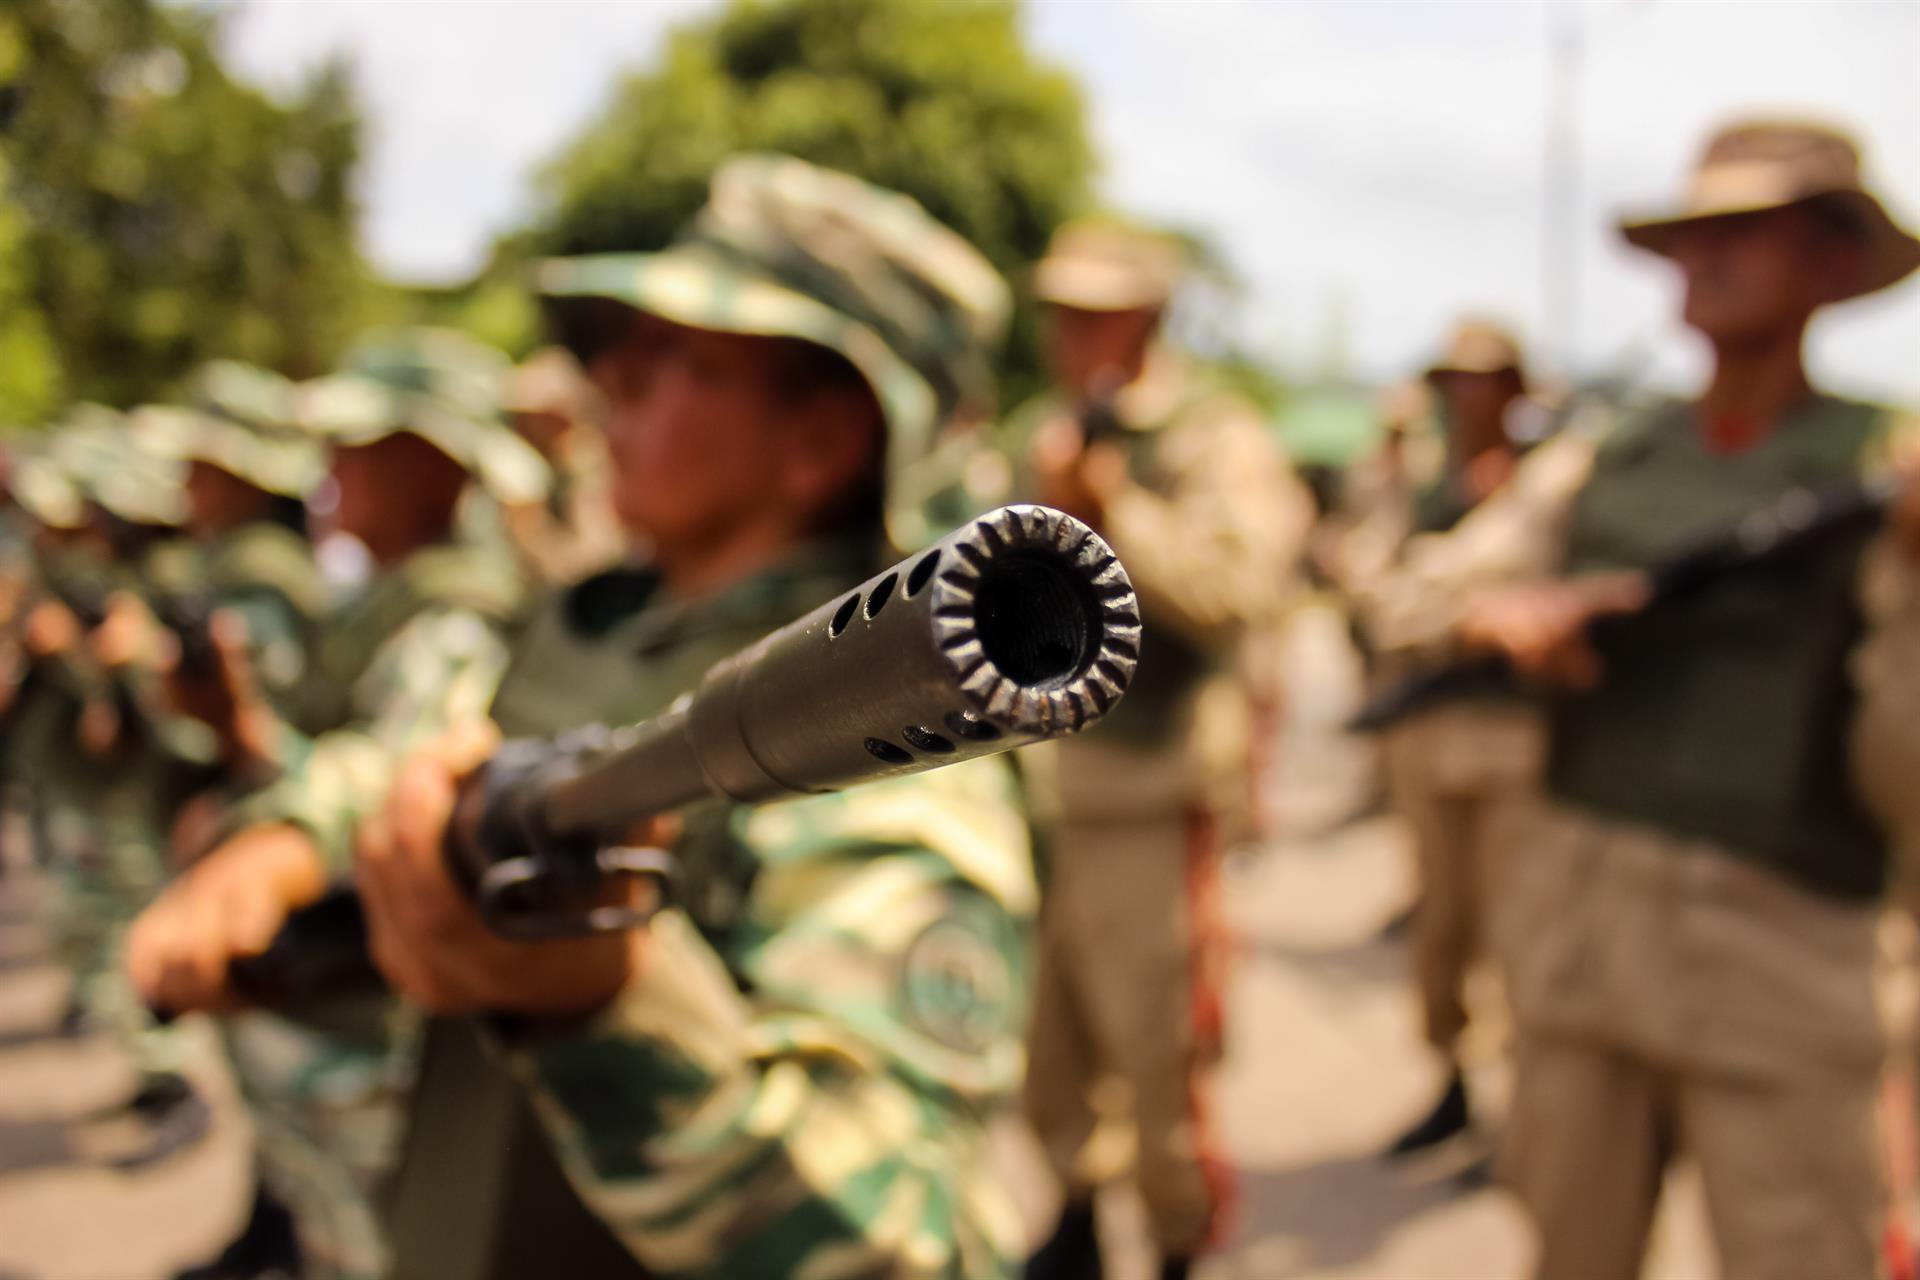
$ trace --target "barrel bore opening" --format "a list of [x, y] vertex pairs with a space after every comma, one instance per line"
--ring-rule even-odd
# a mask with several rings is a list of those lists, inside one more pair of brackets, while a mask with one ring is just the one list
[[1104, 635], [1099, 602], [1084, 579], [1053, 557], [1035, 554], [1013, 554], [994, 559], [982, 568], [975, 591], [974, 622], [983, 653], [1006, 678], [1025, 688], [1054, 689], [1083, 673], [1098, 655]]

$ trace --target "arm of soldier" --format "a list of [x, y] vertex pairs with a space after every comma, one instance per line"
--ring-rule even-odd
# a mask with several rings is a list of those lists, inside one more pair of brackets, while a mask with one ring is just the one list
[[138, 917], [128, 943], [128, 969], [143, 997], [179, 1012], [230, 1007], [236, 1001], [225, 980], [228, 960], [261, 952], [290, 913], [315, 899], [328, 882], [347, 874], [351, 866], [354, 828], [384, 802], [402, 759], [452, 726], [481, 720], [506, 663], [506, 641], [495, 623], [464, 610], [423, 611], [382, 648], [354, 696], [365, 718], [350, 727], [289, 745], [278, 780], [234, 805], [217, 846], [171, 883]]
[[1312, 498], [1280, 456], [1251, 406], [1225, 400], [1206, 409], [1207, 416], [1161, 444], [1173, 483], [1168, 493], [1156, 493], [1116, 471], [1102, 496], [1101, 532], [1127, 566], [1144, 612], [1206, 649], [1232, 643], [1247, 625], [1276, 615], [1292, 572], [1302, 556], [1312, 521]]
[[484, 720], [510, 656], [505, 630], [496, 620], [475, 611], [449, 608], [424, 610], [383, 645], [353, 691], [354, 723], [312, 738], [303, 738], [287, 725], [281, 777], [237, 806], [235, 826], [286, 824], [307, 832], [330, 870], [341, 875], [351, 866], [355, 828], [384, 802], [402, 761], [456, 726]]
[[[746, 1278], [798, 1274], [998, 1274], [1018, 1248], [1017, 1233], [983, 1167], [985, 1104], [1017, 1081], [1024, 1002], [1024, 925], [1034, 896], [1019, 822], [996, 817], [978, 778], [962, 806], [908, 782], [756, 813], [745, 837], [758, 853], [741, 973], [733, 973], [681, 913], [665, 912], [628, 947], [576, 954], [572, 964], [551, 965], [539, 953], [585, 944], [517, 944], [484, 937], [446, 878], [438, 851], [452, 784], [414, 774], [397, 789], [390, 822], [370, 824], [366, 858], [382, 865], [364, 878], [380, 963], [398, 985], [437, 1009], [494, 1008], [541, 1020], [541, 1030], [514, 1036], [511, 1053], [566, 1169], [587, 1202], [650, 1268]], [[599, 1011], [570, 1025], [554, 1023], [593, 1004]]]
[[1447, 533], [1420, 535], [1409, 541], [1399, 567], [1360, 587], [1355, 595], [1371, 641], [1379, 652], [1408, 654], [1439, 661], [1458, 649], [1459, 631], [1474, 594], [1487, 588], [1550, 579], [1563, 566], [1574, 503], [1592, 470], [1595, 449], [1589, 436], [1567, 434], [1538, 447], [1519, 465], [1509, 482]]
[[1852, 673], [1859, 696], [1852, 727], [1852, 761], [1856, 783], [1869, 806], [1890, 832], [1898, 857], [1897, 880], [1904, 906], [1920, 915], [1920, 786], [1920, 673], [1920, 547], [1920, 422], [1910, 422], [1894, 437], [1894, 461], [1909, 477], [1904, 493], [1896, 502], [1888, 531], [1870, 548], [1862, 570], [1860, 599], [1867, 630], [1853, 658]]

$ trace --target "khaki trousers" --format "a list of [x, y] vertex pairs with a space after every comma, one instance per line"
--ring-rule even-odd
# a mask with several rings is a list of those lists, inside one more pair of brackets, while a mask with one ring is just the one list
[[1481, 794], [1443, 791], [1432, 787], [1428, 761], [1391, 748], [1387, 756], [1387, 778], [1393, 805], [1412, 830], [1419, 894], [1412, 921], [1412, 946], [1415, 977], [1428, 1043], [1450, 1057], [1467, 1023], [1464, 992], [1467, 975], [1479, 947], [1481, 924], [1480, 856], [1495, 799]]
[[1539, 1228], [1542, 1249], [1536, 1273], [1540, 1280], [1633, 1280], [1637, 1277], [1667, 1165], [1683, 1152], [1699, 1165], [1722, 1280], [1869, 1280], [1877, 1274], [1876, 1218], [1881, 1204], [1873, 1152], [1874, 1092], [1871, 1080], [1765, 1085], [1664, 1070], [1597, 1044], [1550, 1037], [1522, 1037], [1514, 1106], [1503, 1155], [1505, 1177]]
[[1469, 1017], [1463, 999], [1467, 976], [1482, 947], [1489, 875], [1497, 861], [1496, 841], [1511, 825], [1506, 811], [1535, 788], [1542, 750], [1542, 731], [1536, 715], [1521, 708], [1471, 705], [1434, 710], [1390, 732], [1383, 747], [1386, 779], [1393, 806], [1411, 826], [1420, 893], [1413, 920], [1413, 958], [1426, 1038], [1441, 1053], [1451, 1058]]
[[1876, 1223], [1883, 1209], [1873, 1114], [1884, 1047], [1874, 1001], [1877, 906], [1828, 899], [1713, 846], [1542, 801], [1513, 809], [1491, 929], [1519, 1030], [1518, 1071], [1502, 1169], [1540, 1230], [1540, 1280], [1631, 1280], [1637, 1273], [1666, 1168], [1676, 1157], [1690, 1157], [1700, 1169], [1723, 1280], [1871, 1280], [1877, 1268]]
[[1213, 902], [1219, 855], [1213, 822], [1194, 818], [1100, 824], [1065, 822], [1056, 832], [1053, 869], [1043, 905], [1035, 1011], [1030, 1037], [1025, 1111], [1058, 1178], [1076, 1196], [1125, 1173], [1124, 1164], [1100, 1160], [1093, 1140], [1103, 1121], [1130, 1131], [1134, 1141], [1133, 1167], [1156, 1243], [1165, 1256], [1191, 1256], [1213, 1237], [1230, 1191], [1228, 1172], [1216, 1156], [1205, 1121], [1201, 1077], [1220, 1052], [1219, 962], [1224, 949]]

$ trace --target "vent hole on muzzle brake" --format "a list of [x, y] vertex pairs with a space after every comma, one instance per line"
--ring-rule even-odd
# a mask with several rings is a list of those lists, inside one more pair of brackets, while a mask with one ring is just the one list
[[1097, 657], [1103, 637], [1099, 603], [1088, 584], [1059, 561], [1046, 555], [1017, 553], [996, 558], [982, 568], [975, 591], [974, 622], [985, 655], [1004, 676], [1025, 688], [1053, 689], [1084, 672]]
[[829, 631], [831, 637], [837, 637], [843, 634], [857, 612], [861, 603], [861, 596], [857, 592], [843, 602], [831, 619]]
[[890, 765], [905, 765], [913, 763], [913, 756], [901, 747], [882, 739], [870, 737], [864, 740], [864, 747], [875, 758]]

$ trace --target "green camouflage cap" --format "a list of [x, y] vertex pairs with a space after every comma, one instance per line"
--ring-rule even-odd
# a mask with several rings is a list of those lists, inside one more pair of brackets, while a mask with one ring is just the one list
[[539, 454], [498, 417], [468, 415], [436, 396], [360, 374], [340, 373], [307, 381], [296, 390], [296, 411], [302, 426], [320, 441], [335, 447], [361, 447], [398, 433], [410, 433], [428, 442], [462, 466], [496, 500], [510, 506], [543, 500], [551, 484], [550, 470]]
[[129, 420], [129, 429], [142, 450], [176, 463], [207, 462], [271, 494], [303, 499], [317, 483], [324, 470], [319, 448], [311, 436], [286, 426], [277, 431], [195, 408], [157, 405], [135, 409]]
[[14, 502], [39, 524], [55, 529], [70, 530], [79, 528], [85, 521], [84, 495], [47, 447], [48, 441], [40, 440], [32, 448], [23, 450], [14, 460], [7, 481], [8, 491]]
[[537, 288], [549, 298], [611, 299], [686, 326], [716, 331], [803, 339], [844, 355], [865, 377], [882, 407], [890, 432], [892, 466], [904, 466], [924, 451], [936, 425], [959, 409], [986, 413], [992, 404], [991, 353], [1004, 335], [1010, 303], [1007, 287], [980, 253], [910, 198], [795, 159], [775, 154], [745, 154], [726, 161], [714, 176], [708, 203], [676, 244], [657, 254], [611, 254], [549, 260], [538, 269]]
[[293, 385], [288, 379], [270, 370], [241, 361], [215, 360], [201, 366], [189, 380], [188, 401], [192, 407], [227, 420], [267, 430], [290, 430], [293, 422]]
[[485, 419], [498, 415], [513, 365], [504, 353], [459, 331], [423, 326], [374, 330], [353, 343], [341, 360], [339, 371], [364, 377], [399, 390], [428, 396], [474, 418]]
[[178, 527], [187, 516], [184, 466], [147, 448], [119, 413], [98, 405], [80, 405], [71, 410], [55, 429], [49, 452], [86, 498], [120, 519], [136, 524]]

